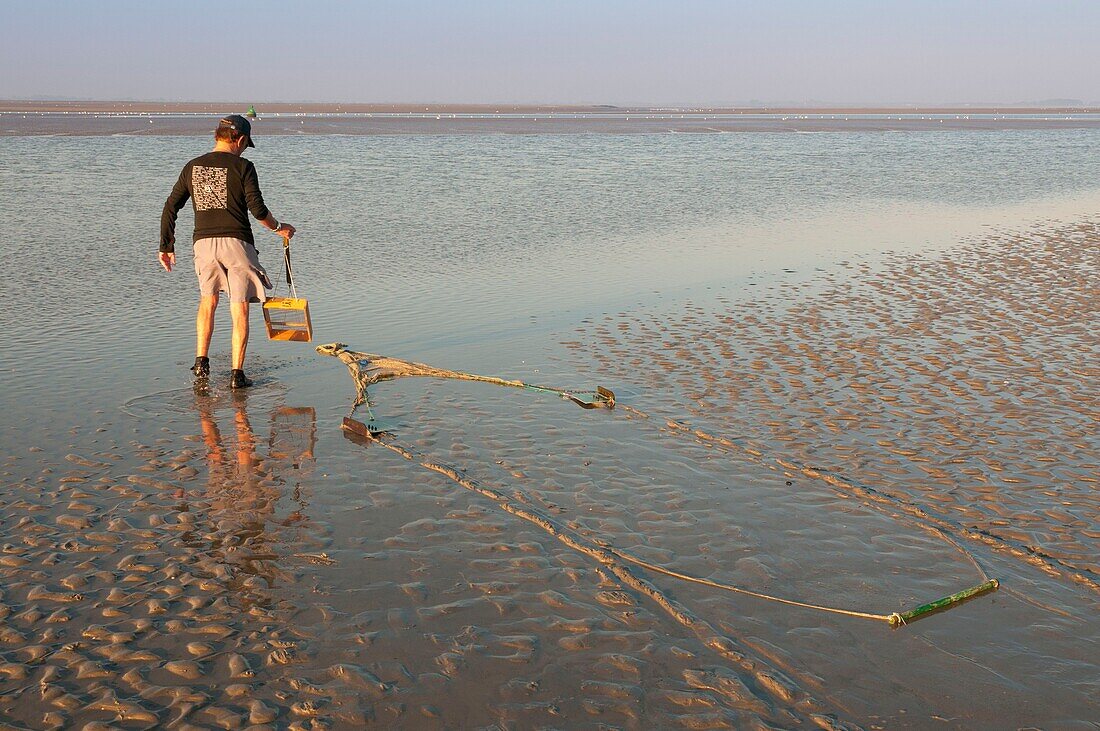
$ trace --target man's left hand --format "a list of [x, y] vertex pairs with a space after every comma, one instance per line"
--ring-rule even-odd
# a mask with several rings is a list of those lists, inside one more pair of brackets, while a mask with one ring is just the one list
[[159, 261], [161, 265], [166, 271], [171, 272], [175, 262], [175, 256], [174, 252], [159, 252]]

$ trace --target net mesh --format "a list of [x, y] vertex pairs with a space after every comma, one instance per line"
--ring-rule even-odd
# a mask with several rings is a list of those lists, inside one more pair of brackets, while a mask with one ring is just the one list
[[347, 345], [342, 343], [331, 343], [316, 347], [317, 352], [323, 355], [336, 357], [346, 365], [356, 386], [356, 407], [366, 401], [368, 387], [378, 382], [413, 376], [452, 379], [481, 382], [504, 386], [557, 394], [586, 408], [599, 407], [613, 408], [614, 404], [614, 395], [610, 390], [599, 388], [595, 391], [572, 391], [551, 387], [529, 384], [519, 380], [512, 380], [445, 369], [386, 356], [349, 350]]

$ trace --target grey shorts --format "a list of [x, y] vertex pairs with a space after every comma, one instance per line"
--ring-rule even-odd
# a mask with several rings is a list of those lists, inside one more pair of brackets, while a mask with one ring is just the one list
[[262, 302], [266, 300], [265, 288], [271, 288], [270, 280], [259, 262], [257, 252], [254, 246], [240, 239], [229, 237], [211, 237], [198, 240], [194, 244], [195, 269], [202, 297], [214, 295], [221, 291], [227, 292], [231, 302]]

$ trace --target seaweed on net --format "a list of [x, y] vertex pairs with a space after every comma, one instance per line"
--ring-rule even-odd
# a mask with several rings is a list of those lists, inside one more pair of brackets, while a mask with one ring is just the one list
[[415, 376], [474, 381], [546, 393], [556, 394], [585, 408], [615, 408], [615, 394], [607, 389], [599, 386], [595, 391], [573, 391], [530, 384], [517, 380], [512, 380], [438, 368], [424, 364], [376, 354], [351, 351], [346, 344], [336, 342], [316, 347], [319, 354], [335, 357], [346, 364], [356, 386], [356, 399], [352, 410], [365, 403], [369, 406], [367, 399], [367, 388], [376, 383], [403, 377]]

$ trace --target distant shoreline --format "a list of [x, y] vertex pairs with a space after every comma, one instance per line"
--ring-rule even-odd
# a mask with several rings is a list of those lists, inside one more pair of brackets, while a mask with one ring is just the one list
[[19, 113], [120, 113], [143, 114], [187, 113], [216, 115], [243, 111], [254, 105], [259, 113], [298, 114], [416, 114], [623, 114], [672, 113], [689, 115], [774, 114], [935, 114], [939, 115], [994, 114], [1100, 114], [1100, 107], [994, 106], [956, 107], [945, 106], [815, 107], [744, 107], [666, 106], [567, 105], [559, 104], [500, 104], [328, 103], [180, 102], [126, 101], [58, 101], [0, 100], [0, 112]]
[[25, 136], [143, 136], [208, 135], [220, 116], [256, 108], [256, 136], [287, 135], [347, 135], [624, 134], [705, 134], [739, 132], [788, 132], [792, 133], [978, 130], [1100, 129], [1100, 109], [986, 108], [951, 109], [935, 108], [784, 109], [762, 108], [681, 108], [547, 105], [271, 104], [172, 102], [0, 101], [0, 137]]

